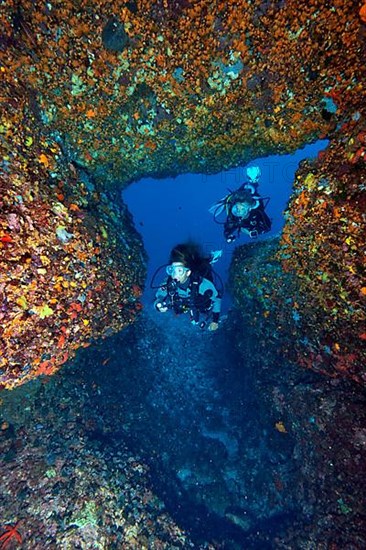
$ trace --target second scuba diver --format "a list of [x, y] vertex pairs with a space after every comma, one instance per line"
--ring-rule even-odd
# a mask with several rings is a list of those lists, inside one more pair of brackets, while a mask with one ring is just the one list
[[221, 255], [221, 251], [212, 253], [210, 259], [204, 256], [197, 245], [193, 243], [175, 245], [170, 254], [170, 263], [166, 268], [167, 278], [158, 288], [154, 305], [159, 312], [164, 313], [171, 309], [177, 314], [189, 313], [192, 324], [196, 324], [203, 328], [208, 324], [208, 330], [213, 331], [217, 330], [218, 326], [221, 307], [221, 296], [213, 281], [213, 272], [211, 266]]
[[[250, 238], [254, 238], [271, 230], [271, 221], [265, 211], [269, 198], [263, 198], [257, 193], [258, 181], [261, 174], [259, 167], [250, 167], [246, 170], [248, 181], [240, 186], [236, 191], [230, 193], [211, 207], [209, 210], [214, 216], [216, 222], [224, 225], [224, 234], [225, 238], [228, 243], [232, 242], [242, 233], [247, 234]], [[225, 211], [227, 218], [225, 222], [218, 221], [218, 216]]]

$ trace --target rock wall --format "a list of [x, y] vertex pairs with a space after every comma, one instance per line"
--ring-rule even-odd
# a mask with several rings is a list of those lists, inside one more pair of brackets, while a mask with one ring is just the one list
[[280, 260], [285, 271], [295, 273], [298, 287], [297, 294], [293, 295], [292, 316], [297, 321], [295, 333], [299, 351], [298, 358], [303, 365], [324, 372], [332, 377], [345, 376], [364, 385], [366, 381], [366, 363], [365, 300], [366, 294], [364, 261], [366, 249], [365, 233], [366, 211], [366, 196], [365, 192], [366, 176], [365, 163], [359, 152], [366, 135], [364, 121], [360, 127], [357, 119], [358, 113], [354, 113], [354, 118], [342, 134], [342, 139], [333, 143], [316, 162], [303, 164], [297, 174], [294, 193], [288, 209], [286, 226], [282, 236], [280, 249], [277, 256]]
[[[338, 242], [336, 233], [330, 234], [331, 226], [326, 226], [326, 217], [323, 225], [310, 217], [307, 223], [300, 217], [295, 229], [306, 223], [316, 225], [316, 231], [305, 235], [299, 242], [301, 246], [298, 253], [288, 244], [282, 246], [276, 238], [264, 242], [242, 246], [235, 251], [231, 272], [231, 286], [235, 302], [242, 315], [242, 330], [245, 335], [250, 331], [259, 348], [268, 357], [277, 356], [279, 363], [282, 356], [297, 364], [334, 378], [347, 378], [364, 386], [365, 380], [364, 314], [360, 259], [353, 249], [348, 251], [354, 263], [337, 260], [337, 254], [341, 254], [342, 241]], [[323, 245], [312, 245], [313, 254], [318, 256], [311, 262], [304, 253], [317, 237]], [[349, 275], [349, 266], [353, 266], [356, 275]], [[287, 229], [285, 229], [282, 244], [287, 237]]]
[[365, 366], [366, 362], [365, 303], [366, 294], [364, 261], [366, 248], [365, 242], [366, 202], [365, 188], [366, 180], [365, 160], [363, 154], [366, 135], [365, 114], [353, 109], [346, 119], [327, 149], [314, 161], [304, 161], [297, 172], [292, 196], [285, 215], [286, 223], [281, 238], [243, 247], [235, 251], [231, 280], [236, 302], [247, 323], [256, 327], [257, 336], [265, 347], [272, 344], [279, 345], [284, 353], [297, 363], [332, 377], [345, 377], [364, 385], [366, 380]]
[[0, 320], [0, 386], [10, 388], [43, 374], [51, 375], [76, 352], [77, 347], [90, 345], [91, 341], [120, 330], [131, 322], [141, 308], [139, 298], [145, 275], [145, 257], [141, 239], [134, 229], [130, 216], [116, 192], [105, 192], [97, 186], [90, 175], [69, 162], [57, 143], [38, 129], [26, 100], [20, 96], [20, 88], [12, 88], [16, 95], [9, 97], [8, 108], [2, 120], [2, 131], [8, 141], [1, 140], [5, 150], [0, 178], [0, 295], [1, 299]]
[[125, 182], [148, 175], [170, 175], [185, 172], [215, 172], [269, 153], [291, 151], [325, 133], [333, 126], [332, 115], [336, 109], [335, 95], [357, 95], [357, 83], [362, 72], [359, 1], [337, 0], [326, 5], [318, 0], [312, 0], [299, 11], [297, 2], [199, 1], [115, 1], [49, 2], [13, 0], [2, 11], [3, 74], [8, 82], [17, 81], [37, 102], [42, 123], [54, 132], [62, 135], [83, 163], [96, 169], [105, 181], [106, 172], [115, 174]]

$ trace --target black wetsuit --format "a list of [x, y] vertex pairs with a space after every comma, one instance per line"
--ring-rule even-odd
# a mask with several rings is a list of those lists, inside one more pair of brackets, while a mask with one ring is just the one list
[[253, 196], [259, 201], [259, 205], [255, 208], [251, 210], [246, 218], [242, 218], [232, 215], [232, 206], [231, 208], [224, 226], [224, 235], [227, 240], [232, 241], [239, 235], [241, 231], [246, 232], [252, 239], [271, 230], [271, 221], [264, 209], [263, 199], [259, 197]]

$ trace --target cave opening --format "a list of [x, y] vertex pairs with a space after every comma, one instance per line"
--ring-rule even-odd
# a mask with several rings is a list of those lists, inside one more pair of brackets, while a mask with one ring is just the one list
[[[258, 241], [280, 234], [284, 223], [284, 212], [289, 200], [296, 171], [300, 162], [305, 159], [314, 157], [327, 146], [328, 140], [319, 140], [291, 154], [271, 156], [254, 160], [246, 165], [211, 175], [201, 174], [186, 174], [171, 178], [160, 179], [146, 178], [133, 183], [123, 191], [123, 199], [133, 216], [137, 231], [141, 234], [148, 257], [148, 272], [143, 302], [148, 307], [153, 302], [154, 292], [149, 286], [158, 267], [167, 263], [170, 250], [177, 244], [191, 239], [201, 245], [207, 255], [213, 250], [223, 250], [223, 255], [215, 265], [215, 269], [221, 278], [226, 283], [233, 251], [235, 247], [252, 241], [249, 237], [243, 236], [234, 243], [227, 243], [223, 234], [223, 226], [215, 222], [208, 208], [228, 193], [228, 189], [235, 190], [246, 180], [246, 168], [250, 166], [259, 166], [261, 174], [258, 190], [259, 194], [270, 199], [266, 210], [272, 222], [271, 232], [258, 237]], [[228, 308], [231, 304], [230, 293], [226, 291], [224, 295], [223, 308]], [[154, 284], [160, 284], [157, 277]]]
[[[116, 443], [120, 439], [126, 441], [150, 465], [153, 486], [178, 524], [184, 527], [199, 545], [207, 537], [216, 539], [230, 548], [245, 544], [246, 548], [270, 548], [274, 536], [304, 512], [297, 505], [296, 491], [301, 483], [293, 456], [296, 443], [277, 418], [273, 417], [267, 400], [272, 391], [271, 378], [281, 366], [274, 361], [269, 370], [262, 371], [261, 354], [253, 340], [238, 332], [241, 323], [228, 297], [225, 302], [223, 312], [225, 320], [217, 333], [211, 334], [191, 326], [186, 316], [160, 315], [152, 307], [153, 291], [149, 288], [151, 279], [158, 266], [166, 264], [170, 249], [176, 244], [191, 238], [202, 244], [206, 252], [219, 248], [224, 250], [223, 258], [216, 264], [219, 274], [226, 283], [233, 246], [226, 243], [222, 234], [222, 227], [214, 223], [208, 207], [230, 189], [240, 186], [245, 172], [243, 168], [213, 176], [191, 175], [160, 181], [147, 179], [130, 186], [122, 195], [134, 218], [136, 227], [142, 235], [149, 260], [147, 284], [144, 299], [145, 310], [138, 321], [115, 339], [114, 353], [124, 358], [123, 371], [118, 363], [111, 365], [112, 375], [100, 382], [100, 408], [107, 417], [113, 409], [114, 423], [117, 408], [120, 429], [113, 432], [111, 439]], [[260, 192], [271, 197], [269, 213], [274, 222], [270, 236], [279, 235], [283, 224], [283, 212], [289, 199], [295, 172], [301, 160], [315, 155], [326, 146], [326, 141], [319, 141], [291, 155], [271, 157], [250, 163], [260, 166], [262, 173]], [[286, 391], [286, 384], [301, 383], [310, 384], [317, 378], [316, 374], [304, 376], [302, 370], [290, 373], [291, 380], [282, 380], [278, 395]], [[243, 362], [243, 345], [251, 360]], [[116, 407], [105, 407], [106, 403], [115, 403]], [[263, 426], [278, 426], [271, 430]], [[244, 238], [238, 244], [245, 244]]]

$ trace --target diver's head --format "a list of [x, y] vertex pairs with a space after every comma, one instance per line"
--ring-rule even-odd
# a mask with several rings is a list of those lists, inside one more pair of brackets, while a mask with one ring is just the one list
[[252, 194], [248, 189], [243, 189], [245, 190], [239, 192], [234, 195], [233, 202], [234, 203], [231, 209], [232, 216], [243, 218], [247, 218], [251, 210], [258, 206], [258, 201], [254, 198]]
[[238, 202], [234, 204], [231, 210], [233, 216], [243, 218], [247, 218], [250, 212], [253, 208], [255, 204], [252, 204], [247, 201], [242, 201], [244, 202]]
[[167, 266], [166, 270], [167, 274], [175, 280], [180, 283], [185, 283], [191, 274], [191, 270], [187, 267], [181, 262], [172, 262], [171, 264]]

